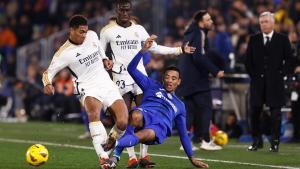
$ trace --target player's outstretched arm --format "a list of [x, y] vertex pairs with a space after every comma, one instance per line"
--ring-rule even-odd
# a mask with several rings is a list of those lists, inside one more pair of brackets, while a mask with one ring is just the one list
[[176, 127], [178, 130], [178, 132], [180, 137], [181, 143], [184, 149], [186, 154], [189, 158], [190, 162], [196, 167], [201, 168], [208, 168], [208, 164], [205, 163], [198, 159], [194, 157], [193, 156], [192, 148], [190, 139], [189, 138], [187, 133], [186, 122], [186, 116], [185, 109], [183, 113], [182, 111], [182, 114], [177, 115], [175, 119], [174, 118]]
[[140, 61], [143, 56], [143, 55], [151, 46], [153, 42], [156, 37], [155, 35], [147, 39], [143, 47], [140, 52], [136, 54], [136, 55], [129, 64], [127, 69], [132, 78], [133, 78], [138, 85], [143, 91], [147, 90], [147, 89], [151, 83], [151, 80], [145, 75], [137, 69], [137, 67]]
[[57, 73], [58, 72], [68, 66], [68, 59], [65, 59], [68, 57], [64, 57], [69, 55], [70, 54], [65, 54], [60, 52], [56, 52], [47, 70], [43, 73], [42, 80], [44, 87], [44, 93], [48, 95], [53, 95], [54, 93], [54, 88], [52, 84], [52, 81], [54, 77]]
[[188, 45], [188, 43], [187, 43], [182, 47], [168, 47], [160, 45], [157, 45], [155, 42], [152, 47], [149, 50], [154, 53], [156, 54], [167, 55], [179, 55], [183, 53], [193, 54], [195, 52], [196, 48]]

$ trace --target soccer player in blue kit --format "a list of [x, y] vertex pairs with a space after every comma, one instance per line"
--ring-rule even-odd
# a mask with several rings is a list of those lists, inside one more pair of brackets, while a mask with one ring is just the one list
[[186, 111], [183, 102], [175, 95], [174, 91], [181, 82], [179, 69], [175, 67], [168, 67], [164, 73], [163, 84], [151, 79], [138, 70], [137, 66], [144, 54], [151, 46], [156, 37], [157, 36], [153, 35], [147, 39], [141, 51], [133, 59], [128, 66], [128, 72], [143, 91], [144, 95], [141, 105], [130, 112], [129, 123], [125, 135], [116, 141], [114, 155], [106, 162], [110, 164], [110, 168], [116, 168], [122, 152], [124, 148], [133, 146], [139, 143], [141, 143], [149, 145], [162, 144], [166, 138], [171, 136], [172, 130], [172, 123], [174, 121], [179, 133], [181, 143], [190, 161], [195, 167], [202, 168], [208, 168], [208, 165], [193, 156], [192, 147], [187, 133], [186, 124]]

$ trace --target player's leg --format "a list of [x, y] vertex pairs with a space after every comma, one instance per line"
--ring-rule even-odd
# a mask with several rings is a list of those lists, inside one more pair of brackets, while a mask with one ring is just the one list
[[113, 115], [115, 122], [115, 124], [111, 130], [109, 134], [109, 137], [106, 144], [105, 143], [104, 149], [107, 151], [112, 149], [117, 139], [121, 137], [125, 132], [128, 122], [128, 111], [125, 103], [123, 99], [118, 99], [113, 102], [109, 108], [110, 111]]
[[[160, 125], [153, 125], [149, 124], [145, 126], [149, 120], [149, 116], [153, 115], [153, 113], [148, 114], [142, 113], [138, 108], [130, 113], [129, 119], [129, 123], [133, 128], [132, 130], [128, 128], [128, 132], [127, 130], [125, 135], [117, 141], [116, 148], [114, 152], [114, 157], [110, 159], [111, 164], [112, 168], [116, 166], [117, 163], [120, 158], [121, 153], [124, 148], [127, 147], [133, 146], [139, 143], [156, 144], [161, 144], [166, 137], [166, 132], [167, 130]], [[137, 129], [141, 129], [135, 133], [134, 132], [134, 128]], [[155, 167], [153, 166], [147, 165], [148, 168]], [[144, 166], [139, 166], [142, 167]]]
[[[156, 138], [155, 131], [152, 129], [143, 129], [135, 133], [131, 132], [129, 133], [125, 132], [127, 133], [117, 141], [116, 146], [113, 157], [109, 159], [112, 161], [110, 163], [111, 167], [116, 167], [118, 162], [120, 159], [121, 154], [124, 148], [129, 147], [131, 147], [137, 145], [138, 143], [149, 142], [154, 141]], [[149, 168], [151, 167], [150, 165]]]
[[[138, 166], [138, 160], [135, 153], [134, 147], [130, 147], [126, 148], [127, 150], [127, 152], [129, 156], [128, 164], [127, 168], [137, 168]], [[128, 92], [123, 95], [122, 96], [128, 109], [128, 112], [131, 108], [134, 97], [133, 94], [134, 93]]]
[[[144, 144], [140, 144], [140, 158], [139, 162], [147, 168], [150, 168], [146, 166], [155, 166], [155, 163], [150, 161], [150, 156], [148, 154], [148, 145]], [[142, 99], [143, 99], [143, 95], [141, 94], [139, 94], [135, 96], [135, 102], [137, 106], [141, 105]]]
[[105, 129], [103, 125], [100, 120], [100, 112], [102, 107], [102, 103], [97, 99], [93, 97], [89, 96], [87, 96], [84, 100], [84, 106], [88, 116], [89, 122], [89, 126], [92, 139], [93, 143], [93, 145], [97, 154], [100, 159], [108, 159], [108, 157], [107, 153], [103, 150], [102, 145], [106, 140], [107, 138], [107, 134]]

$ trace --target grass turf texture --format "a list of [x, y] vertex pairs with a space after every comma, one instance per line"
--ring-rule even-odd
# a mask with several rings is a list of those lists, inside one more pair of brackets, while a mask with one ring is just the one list
[[[30, 169], [34, 168], [49, 169], [94, 169], [98, 168], [98, 159], [92, 147], [91, 140], [78, 140], [77, 137], [84, 132], [84, 126], [80, 124], [50, 123], [39, 122], [31, 122], [22, 124], [4, 123], [0, 123], [0, 169]], [[229, 144], [220, 151], [211, 152], [199, 150], [195, 152], [195, 156], [204, 159], [210, 166], [210, 168], [219, 169], [225, 169], [229, 168], [240, 169], [272, 168], [265, 166], [255, 166], [247, 164], [240, 164], [234, 162], [268, 165], [278, 166], [284, 166], [300, 168], [300, 144], [280, 144], [280, 153], [272, 153], [268, 152], [269, 144], [265, 142], [265, 148], [256, 152], [246, 152], [247, 144], [238, 143], [234, 140], [230, 140]], [[39, 167], [33, 167], [28, 165], [25, 161], [25, 153], [28, 147], [34, 143], [40, 143], [40, 141], [58, 144], [66, 144], [83, 146], [87, 147], [78, 148], [50, 145], [45, 145], [49, 151], [49, 159], [47, 163]], [[179, 150], [180, 142], [178, 137], [170, 137], [163, 145], [149, 146], [149, 153], [155, 154], [185, 157], [185, 153]], [[167, 169], [173, 169], [177, 168], [183, 169], [194, 168], [187, 159], [183, 159], [170, 157], [164, 157], [152, 156], [152, 160], [157, 164], [156, 168]], [[128, 157], [124, 152], [118, 168], [126, 168]], [[218, 161], [209, 161], [214, 160], [235, 161], [232, 163], [226, 163]], [[7, 141], [6, 139], [20, 140], [21, 143]], [[24, 143], [25, 140], [34, 141], [31, 143]]]

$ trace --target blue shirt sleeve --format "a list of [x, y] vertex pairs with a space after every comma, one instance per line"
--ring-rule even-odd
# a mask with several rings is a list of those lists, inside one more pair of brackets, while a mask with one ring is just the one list
[[143, 53], [141, 52], [139, 52], [133, 59], [129, 64], [127, 69], [132, 78], [133, 78], [140, 88], [144, 91], [148, 88], [149, 88], [152, 83], [151, 79], [138, 70], [137, 67], [140, 61], [143, 56]]
[[151, 60], [151, 56], [149, 51], [148, 51], [144, 53], [143, 58], [143, 65], [145, 66], [149, 64]]
[[184, 108], [183, 112], [175, 117], [175, 125], [178, 131], [180, 137], [181, 143], [183, 147], [185, 152], [189, 158], [193, 155], [191, 142], [188, 136], [186, 125], [186, 113]]

